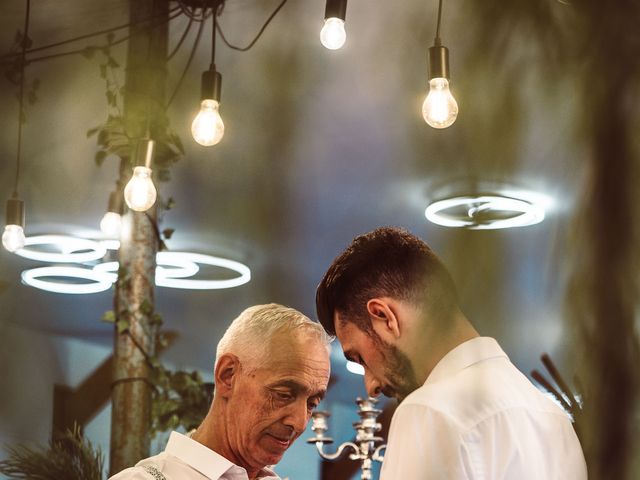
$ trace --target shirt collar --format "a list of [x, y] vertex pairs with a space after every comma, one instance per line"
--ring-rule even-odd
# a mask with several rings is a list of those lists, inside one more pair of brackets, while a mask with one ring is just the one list
[[[239, 480], [248, 478], [245, 469], [236, 465], [216, 452], [183, 434], [173, 431], [170, 436], [165, 452], [178, 458], [210, 479], [216, 480], [226, 473], [231, 477]], [[268, 468], [264, 468], [260, 473], [261, 476], [278, 478], [276, 474]]]
[[434, 383], [443, 379], [449, 377], [470, 366], [481, 361], [497, 357], [509, 358], [499, 345], [495, 339], [488, 337], [476, 337], [460, 344], [450, 351], [439, 361], [426, 379], [425, 384]]

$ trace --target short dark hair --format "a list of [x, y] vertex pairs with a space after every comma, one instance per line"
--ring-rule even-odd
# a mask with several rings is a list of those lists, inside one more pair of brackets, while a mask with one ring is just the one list
[[332, 263], [317, 288], [316, 295], [316, 307], [319, 320], [328, 333], [335, 336], [334, 313], [339, 312], [365, 332], [371, 333], [371, 324], [366, 307], [368, 301], [372, 298], [384, 296], [412, 302], [431, 312], [443, 313], [450, 312], [457, 303], [457, 296], [454, 283], [449, 273], [442, 263], [426, 243], [406, 230], [395, 227], [382, 227], [356, 237], [350, 244]]

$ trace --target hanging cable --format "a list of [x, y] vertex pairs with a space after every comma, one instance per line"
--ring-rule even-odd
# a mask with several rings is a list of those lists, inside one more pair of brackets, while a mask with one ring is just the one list
[[286, 3], [288, 0], [282, 0], [280, 4], [276, 8], [268, 18], [259, 31], [255, 37], [248, 45], [244, 47], [240, 47], [232, 44], [227, 40], [221, 28], [220, 24], [217, 24], [217, 29], [224, 43], [230, 48], [234, 50], [241, 51], [246, 51], [253, 47], [258, 40], [261, 36], [269, 24]]
[[434, 40], [434, 44], [436, 45], [440, 45], [441, 44], [440, 35], [441, 17], [442, 5], [442, 0], [439, 0], [439, 2], [437, 14], [437, 21], [436, 32]]
[[[106, 45], [92, 46], [88, 46], [80, 49], [48, 55], [38, 57], [29, 59], [28, 63], [34, 63], [40, 61], [67, 56], [86, 53], [90, 49], [102, 49], [125, 42], [132, 36], [127, 34], [126, 36], [116, 40]], [[168, 18], [168, 22], [181, 15], [180, 10], [172, 9], [173, 13]], [[154, 23], [151, 28], [155, 28], [162, 25], [166, 22], [164, 21]], [[137, 25], [144, 22], [137, 22], [136, 25]]]
[[[119, 30], [136, 26], [158, 17], [160, 15], [154, 15], [136, 22], [133, 22], [90, 33], [54, 43], [32, 48], [26, 51], [27, 55], [40, 51], [49, 49], [75, 42], [89, 38], [115, 32]], [[20, 52], [17, 52], [0, 55], [0, 60], [2, 60], [20, 55]], [[174, 7], [169, 10], [170, 15], [175, 13], [180, 9], [179, 5], [178, 7]]]
[[165, 108], [168, 108], [172, 103], [176, 96], [187, 73], [189, 69], [198, 47], [204, 26], [204, 23], [201, 22], [198, 29], [195, 40], [192, 47], [189, 57], [180, 77], [172, 94], [169, 99]]
[[181, 37], [172, 51], [167, 57], [166, 60], [168, 61], [172, 59], [179, 50], [186, 38], [193, 24], [194, 20], [190, 18], [186, 28], [185, 29]]

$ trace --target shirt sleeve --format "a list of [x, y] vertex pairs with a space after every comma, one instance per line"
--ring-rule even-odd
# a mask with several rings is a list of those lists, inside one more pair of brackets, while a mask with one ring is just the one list
[[414, 479], [419, 480], [471, 480], [470, 463], [470, 456], [454, 421], [442, 413], [421, 405], [401, 405], [396, 411], [392, 420], [381, 472], [380, 480]]

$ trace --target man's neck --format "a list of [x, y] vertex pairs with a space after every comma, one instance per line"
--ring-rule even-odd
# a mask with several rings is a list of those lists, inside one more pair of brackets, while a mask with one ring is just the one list
[[236, 465], [245, 469], [249, 480], [254, 480], [259, 478], [262, 471], [261, 469], [255, 469], [247, 467], [234, 453], [229, 446], [230, 445], [228, 440], [226, 426], [222, 418], [215, 414], [215, 409], [213, 406], [208, 413], [204, 420], [191, 436], [192, 439], [207, 447]]
[[428, 339], [428, 345], [421, 344], [421, 348], [416, 348], [416, 360], [413, 364], [418, 378], [422, 385], [438, 363], [452, 350], [463, 343], [467, 341], [480, 336], [477, 331], [459, 310], [452, 317], [450, 326], [446, 329], [438, 328], [431, 328], [421, 337]]

